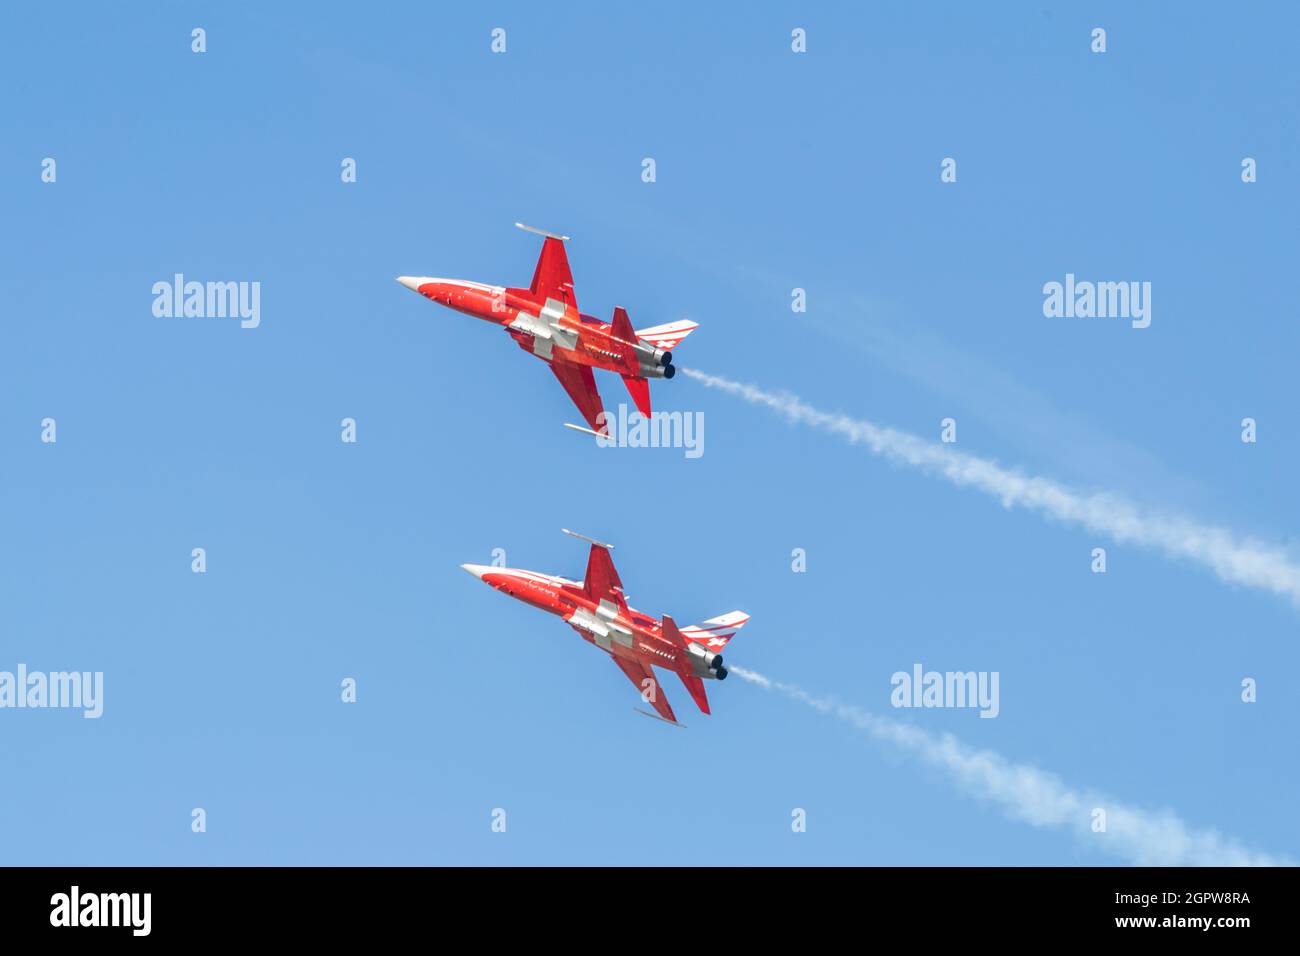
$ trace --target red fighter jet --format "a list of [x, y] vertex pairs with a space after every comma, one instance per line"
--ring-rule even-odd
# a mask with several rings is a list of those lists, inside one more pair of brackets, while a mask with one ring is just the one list
[[564, 529], [566, 533], [592, 544], [583, 582], [526, 570], [467, 564], [462, 568], [497, 590], [563, 618], [585, 640], [606, 652], [663, 720], [677, 724], [674, 712], [660, 689], [652, 665], [676, 672], [702, 712], [710, 713], [704, 679], [726, 679], [721, 650], [749, 619], [749, 615], [737, 610], [679, 630], [672, 617], [665, 614], [659, 621], [628, 606], [620, 578], [609, 555], [612, 546]]
[[592, 369], [602, 369], [620, 373], [641, 415], [651, 416], [648, 378], [673, 378], [672, 349], [699, 325], [682, 320], [635, 331], [624, 308], [616, 307], [610, 324], [579, 312], [564, 245], [567, 238], [515, 223], [520, 228], [546, 237], [531, 283], [527, 289], [495, 286], [459, 279], [401, 276], [396, 281], [433, 301], [469, 315], [502, 325], [523, 349], [547, 362], [596, 435], [607, 434], [601, 401]]

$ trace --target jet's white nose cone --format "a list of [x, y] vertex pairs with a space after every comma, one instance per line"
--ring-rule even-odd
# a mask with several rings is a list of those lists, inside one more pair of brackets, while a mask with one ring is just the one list
[[464, 564], [460, 566], [466, 571], [477, 578], [482, 580], [484, 574], [493, 570], [490, 566], [486, 566], [469, 564]]
[[425, 277], [400, 276], [395, 279], [401, 284], [412, 291], [418, 292], [421, 285], [425, 284], [431, 280]]

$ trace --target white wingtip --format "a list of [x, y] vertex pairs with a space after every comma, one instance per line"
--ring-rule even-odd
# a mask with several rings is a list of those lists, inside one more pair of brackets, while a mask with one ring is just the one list
[[566, 422], [564, 427], [580, 432], [588, 434], [598, 438], [608, 438], [609, 436], [586, 427]]
[[671, 721], [656, 714], [639, 708], [632, 708], [637, 713], [646, 716], [679, 729], [686, 729], [686, 725], [676, 721]]
[[569, 241], [570, 237], [553, 233], [548, 231], [529, 226], [516, 221], [515, 226], [521, 230], [566, 242]]
[[585, 541], [594, 545], [610, 550], [615, 549], [612, 544], [606, 543], [576, 532], [570, 530], [566, 528], [561, 528], [562, 532], [566, 534]]

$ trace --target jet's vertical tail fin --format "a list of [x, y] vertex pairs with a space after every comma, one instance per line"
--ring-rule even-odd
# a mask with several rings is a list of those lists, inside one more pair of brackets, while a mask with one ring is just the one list
[[649, 345], [669, 351], [673, 349], [688, 335], [698, 327], [698, 323], [688, 320], [680, 320], [635, 331], [636, 337]]
[[733, 611], [707, 620], [701, 624], [688, 626], [682, 629], [682, 634], [687, 641], [699, 644], [708, 650], [719, 651], [733, 638], [749, 619], [749, 615], [742, 611]]

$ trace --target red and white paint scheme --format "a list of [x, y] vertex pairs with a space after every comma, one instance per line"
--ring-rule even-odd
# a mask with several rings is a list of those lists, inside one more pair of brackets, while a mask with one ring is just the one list
[[624, 308], [616, 307], [610, 324], [579, 312], [564, 244], [569, 239], [516, 223], [519, 228], [545, 237], [531, 284], [527, 289], [495, 286], [460, 279], [402, 276], [396, 281], [434, 302], [503, 326], [524, 350], [546, 361], [595, 434], [607, 434], [601, 401], [592, 369], [603, 369], [620, 374], [640, 413], [650, 417], [649, 378], [673, 378], [672, 349], [699, 325], [682, 320], [635, 331]]
[[721, 651], [750, 617], [738, 610], [680, 630], [668, 614], [657, 620], [628, 606], [622, 585], [609, 553], [612, 546], [564, 529], [569, 534], [592, 544], [583, 582], [527, 570], [468, 564], [461, 568], [503, 593], [563, 618], [584, 639], [607, 653], [664, 721], [678, 723], [652, 668], [657, 666], [677, 673], [701, 711], [710, 714], [704, 680], [726, 678]]

